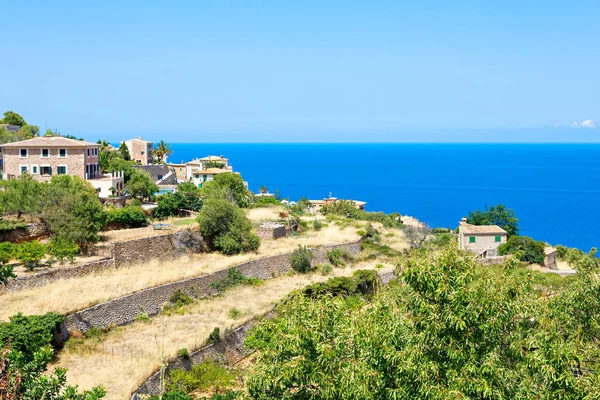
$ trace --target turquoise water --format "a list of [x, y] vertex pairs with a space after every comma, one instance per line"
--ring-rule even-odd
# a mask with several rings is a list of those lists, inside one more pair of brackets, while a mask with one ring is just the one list
[[412, 215], [434, 226], [455, 227], [462, 216], [487, 204], [503, 203], [514, 209], [520, 220], [521, 234], [552, 243], [578, 247], [585, 249], [600, 245], [600, 216], [597, 209], [600, 204], [600, 145], [558, 144], [189, 144], [174, 143], [171, 161], [177, 162], [207, 155], [223, 155], [229, 159], [234, 170], [242, 173], [250, 188], [255, 191], [263, 184], [271, 190], [279, 189], [282, 195], [296, 201], [301, 196], [318, 199], [329, 195], [366, 201], [368, 211], [399, 212], [404, 215]]

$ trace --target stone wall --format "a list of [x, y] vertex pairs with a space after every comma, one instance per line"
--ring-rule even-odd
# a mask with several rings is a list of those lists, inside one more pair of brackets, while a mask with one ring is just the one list
[[45, 238], [49, 236], [49, 232], [48, 227], [43, 223], [40, 222], [36, 223], [32, 223], [28, 224], [23, 228], [18, 228], [6, 231], [0, 231], [0, 242], [7, 242], [18, 243], [26, 241], [30, 241], [38, 239]]
[[258, 236], [262, 239], [277, 239], [281, 238], [286, 237], [288, 233], [286, 228], [284, 224], [270, 223], [264, 223], [256, 228], [256, 232]]
[[[211, 283], [224, 278], [227, 273], [227, 268], [208, 275], [189, 279], [142, 290], [80, 311], [67, 316], [63, 324], [65, 332], [85, 332], [92, 327], [105, 327], [111, 325], [124, 325], [134, 321], [139, 313], [143, 312], [151, 316], [159, 313], [164, 303], [168, 302], [172, 293], [178, 290], [183, 291], [193, 297], [209, 296], [218, 293], [215, 289], [211, 288]], [[290, 259], [291, 253], [273, 256], [246, 262], [235, 267], [246, 276], [262, 279], [268, 279], [286, 272], [291, 269]], [[327, 251], [333, 248], [344, 248], [353, 254], [357, 254], [360, 250], [360, 240], [352, 243], [315, 248], [313, 264], [324, 263], [327, 259]]]
[[34, 288], [44, 286], [56, 280], [63, 279], [75, 278], [99, 272], [113, 267], [114, 263], [112, 258], [106, 258], [104, 259], [88, 263], [77, 266], [57, 268], [27, 276], [20, 276], [15, 279], [11, 279], [4, 285], [0, 285], [0, 294], [10, 292]]
[[[166, 377], [172, 369], [182, 369], [189, 370], [191, 366], [199, 364], [207, 360], [212, 360], [218, 363], [228, 365], [233, 365], [240, 361], [249, 355], [252, 352], [243, 345], [247, 334], [260, 319], [252, 319], [241, 326], [228, 333], [218, 342], [204, 347], [197, 351], [191, 353], [189, 359], [185, 360], [179, 357], [168, 361], [165, 373]], [[143, 395], [158, 395], [160, 392], [160, 371], [156, 371], [131, 397], [132, 400], [141, 400]], [[268, 312], [267, 317], [272, 314]]]

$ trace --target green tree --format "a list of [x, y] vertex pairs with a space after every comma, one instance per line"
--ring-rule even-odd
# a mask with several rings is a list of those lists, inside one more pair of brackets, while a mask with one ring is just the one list
[[73, 263], [75, 255], [79, 252], [79, 248], [78, 244], [73, 241], [73, 239], [66, 238], [62, 236], [53, 236], [48, 246], [48, 253], [59, 261], [60, 264], [63, 264], [66, 258], [69, 262]]
[[17, 213], [17, 218], [21, 218], [23, 213], [33, 216], [39, 212], [44, 190], [44, 185], [37, 181], [30, 174], [21, 174], [18, 178], [5, 181], [0, 181], [0, 185], [3, 190], [0, 193], [0, 207], [4, 212], [13, 213]]
[[22, 242], [17, 248], [16, 253], [16, 257], [29, 271], [33, 271], [37, 267], [38, 267], [41, 261], [47, 253], [47, 247], [38, 241]]
[[156, 157], [157, 161], [160, 163], [162, 163], [164, 159], [170, 156], [173, 152], [170, 146], [163, 140], [161, 140], [153, 151], [153, 156]]
[[487, 206], [486, 205], [484, 210], [477, 210], [468, 214], [467, 219], [467, 223], [475, 225], [496, 225], [503, 229], [507, 232], [508, 237], [515, 235], [518, 235], [519, 231], [518, 224], [519, 220], [515, 215], [514, 210], [506, 207], [502, 204]]
[[543, 264], [545, 256], [545, 244], [528, 237], [516, 236], [511, 236], [507, 241], [507, 242], [499, 246], [498, 251], [499, 255], [504, 255], [513, 254], [521, 261], [533, 264]]
[[210, 198], [206, 199], [198, 217], [199, 228], [202, 235], [207, 241], [210, 247], [226, 254], [235, 254], [252, 250], [257, 250], [260, 244], [260, 240], [257, 235], [252, 232], [252, 226], [242, 210], [226, 200]]
[[243, 208], [247, 207], [253, 195], [245, 186], [241, 175], [234, 173], [223, 173], [215, 176], [213, 180], [203, 184], [201, 190], [202, 195], [206, 198], [224, 199], [232, 201], [239, 207]]
[[75, 243], [82, 247], [99, 240], [98, 232], [105, 224], [106, 214], [94, 188], [87, 182], [77, 176], [59, 175], [52, 178], [51, 182], [47, 185], [42, 205], [41, 218], [48, 226], [52, 235]]
[[119, 146], [118, 151], [122, 159], [126, 161], [131, 161], [131, 156], [128, 148], [125, 144], [123, 141]]
[[16, 278], [16, 276], [13, 272], [13, 267], [7, 264], [15, 258], [15, 247], [12, 243], [8, 242], [0, 242], [0, 285], [5, 285], [10, 278]]
[[260, 187], [259, 192], [259, 193], [263, 194], [268, 193], [268, 188], [264, 185]]
[[120, 156], [120, 152], [111, 152], [106, 155], [106, 164], [107, 162], [106, 171], [111, 172], [123, 171], [124, 182], [127, 183], [131, 178], [134, 173], [137, 169], [134, 161], [129, 161], [125, 159]]
[[27, 124], [23, 117], [20, 115], [12, 111], [7, 111], [4, 113], [4, 117], [0, 120], [0, 124], [5, 124], [16, 125], [22, 127], [26, 125], [28, 125]]
[[51, 373], [46, 372], [48, 365], [52, 359], [54, 352], [51, 346], [45, 346], [36, 350], [32, 361], [26, 361], [21, 352], [8, 347], [0, 349], [0, 398], [8, 400], [18, 399], [29, 400], [43, 399], [48, 400], [97, 400], [103, 398], [107, 392], [101, 386], [95, 387], [88, 391], [80, 392], [76, 386], [67, 385], [66, 369], [58, 368]]
[[125, 188], [128, 190], [132, 197], [141, 201], [145, 199], [152, 199], [155, 193], [159, 191], [158, 186], [153, 182], [149, 173], [141, 169], [136, 168], [132, 172], [128, 180], [125, 184]]
[[312, 267], [312, 261], [314, 257], [312, 250], [304, 246], [299, 245], [298, 248], [293, 251], [290, 257], [291, 267], [296, 271], [302, 273], [307, 273], [311, 271]]

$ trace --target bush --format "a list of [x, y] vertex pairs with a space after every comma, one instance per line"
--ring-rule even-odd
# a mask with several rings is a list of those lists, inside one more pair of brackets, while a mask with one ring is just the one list
[[67, 238], [61, 237], [52, 237], [52, 238], [48, 247], [48, 253], [54, 257], [58, 260], [60, 264], [63, 264], [65, 259], [66, 259], [73, 264], [75, 255], [79, 252], [79, 246], [73, 241]]
[[208, 337], [208, 342], [209, 344], [213, 344], [219, 342], [220, 340], [220, 329], [217, 327], [215, 327]]
[[255, 207], [266, 207], [281, 205], [281, 202], [273, 197], [258, 197], [253, 205]]
[[40, 262], [45, 255], [47, 250], [45, 245], [42, 244], [38, 241], [32, 241], [30, 242], [25, 242], [19, 245], [16, 253], [16, 257], [29, 271], [33, 271], [35, 267], [39, 266]]
[[260, 240], [258, 236], [252, 232], [252, 226], [242, 210], [226, 200], [216, 199], [207, 199], [198, 217], [198, 221], [201, 234], [207, 241], [210, 247], [227, 255], [231, 255], [259, 249], [260, 244]]
[[148, 314], [142, 311], [141, 311], [137, 314], [136, 319], [136, 321], [141, 322], [147, 323], [151, 323], [151, 320]]
[[237, 308], [233, 308], [229, 310], [228, 315], [229, 317], [233, 319], [237, 319], [241, 317], [242, 316], [242, 312], [238, 309]]
[[352, 201], [346, 200], [340, 200], [326, 205], [321, 208], [321, 213], [325, 215], [336, 215], [357, 220], [376, 222], [381, 223], [384, 227], [391, 228], [399, 228], [402, 224], [400, 221], [400, 214], [396, 213], [388, 214], [381, 212], [370, 212], [357, 209]]
[[314, 257], [312, 250], [307, 248], [306, 246], [299, 246], [293, 252], [290, 259], [293, 270], [302, 273], [306, 273], [310, 272], [312, 268], [311, 264]]
[[145, 226], [148, 222], [145, 214], [143, 210], [140, 206], [134, 206], [130, 205], [122, 208], [109, 208], [107, 212], [106, 222], [107, 226], [123, 228], [135, 228]]
[[329, 275], [332, 271], [334, 266], [328, 263], [324, 263], [322, 264], [317, 265], [316, 269], [320, 274], [324, 276]]
[[323, 223], [317, 219], [315, 219], [312, 224], [314, 230], [316, 231], [320, 231], [323, 227]]
[[170, 391], [181, 391], [185, 393], [189, 393], [197, 391], [218, 391], [223, 388], [233, 385], [236, 375], [224, 367], [211, 360], [208, 360], [200, 364], [192, 366], [189, 371], [178, 369], [170, 371], [168, 379], [167, 388]]
[[182, 349], [178, 349], [176, 353], [178, 357], [184, 359], [184, 360], [188, 360], [190, 358], [190, 354], [187, 348], [180, 348]]
[[9, 242], [0, 242], [0, 265], [5, 265], [15, 258], [16, 248], [16, 246]]
[[543, 264], [545, 255], [544, 251], [545, 247], [544, 243], [525, 236], [511, 236], [506, 243], [499, 246], [498, 251], [500, 255], [514, 254], [520, 261], [526, 262], [532, 264]]
[[60, 324], [64, 321], [64, 316], [54, 313], [49, 313], [39, 316], [25, 316], [20, 313], [11, 317], [9, 322], [0, 322], [0, 339], [1, 347], [5, 347], [10, 342], [11, 348], [21, 352], [26, 360], [31, 360], [34, 353], [44, 346], [51, 344], [55, 334], [58, 330]]
[[380, 279], [376, 272], [371, 270], [358, 270], [350, 277], [337, 277], [329, 279], [328, 281], [316, 283], [308, 286], [301, 291], [306, 297], [315, 298], [326, 295], [348, 297], [356, 295], [361, 295], [370, 298], [374, 295], [380, 283]]
[[178, 289], [170, 295], [169, 300], [173, 305], [177, 307], [181, 307], [191, 303], [195, 300], [182, 290]]
[[13, 266], [3, 265], [5, 266], [0, 266], [0, 285], [4, 285], [7, 284], [8, 280], [12, 278], [16, 278], [16, 276], [13, 272]]
[[259, 279], [255, 278], [251, 278], [244, 275], [238, 268], [232, 267], [227, 270], [226, 277], [215, 281], [210, 284], [210, 287], [219, 291], [222, 292], [232, 287], [239, 285], [260, 285], [263, 281]]
[[327, 256], [330, 263], [337, 267], [345, 267], [347, 262], [352, 262], [355, 258], [347, 250], [339, 248], [335, 248], [328, 251]]
[[10, 231], [16, 229], [24, 228], [28, 225], [26, 223], [21, 221], [17, 221], [7, 220], [0, 218], [0, 231]]

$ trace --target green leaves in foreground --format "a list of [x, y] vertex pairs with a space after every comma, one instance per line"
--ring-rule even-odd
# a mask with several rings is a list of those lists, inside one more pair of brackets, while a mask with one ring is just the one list
[[494, 267], [481, 268], [471, 256], [453, 248], [436, 255], [415, 254], [402, 262], [399, 281], [374, 296], [371, 302], [350, 298], [326, 296], [319, 299], [297, 296], [283, 305], [275, 319], [265, 321], [255, 328], [246, 343], [260, 352], [254, 370], [246, 382], [251, 398], [260, 399], [581, 399], [598, 398], [600, 391], [599, 367], [600, 355], [596, 321], [600, 320], [600, 283], [591, 261], [577, 279], [549, 297], [531, 288], [531, 274], [525, 272], [515, 263]]

